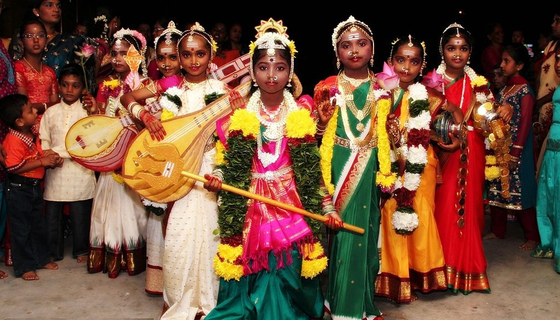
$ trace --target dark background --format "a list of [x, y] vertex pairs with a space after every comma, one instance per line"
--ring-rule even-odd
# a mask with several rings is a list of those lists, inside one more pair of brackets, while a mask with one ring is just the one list
[[[190, 0], [186, 1], [166, 0], [150, 1], [148, 6], [140, 4], [140, 1], [118, 0], [62, 0], [63, 12], [62, 31], [71, 32], [75, 23], [83, 19], [93, 20], [97, 6], [111, 6], [120, 14], [123, 27], [135, 28], [140, 22], [146, 22], [153, 26], [155, 20], [163, 16], [170, 17], [179, 27], [188, 22], [199, 21], [209, 32], [214, 22], [221, 21], [226, 23], [241, 22], [246, 45], [253, 39], [256, 32], [254, 27], [271, 17], [276, 20], [282, 20], [298, 51], [296, 55], [296, 72], [302, 81], [304, 93], [311, 93], [315, 84], [328, 76], [336, 73], [334, 53], [331, 42], [331, 34], [336, 25], [351, 15], [369, 25], [374, 35], [375, 55], [374, 71], [380, 71], [388, 56], [394, 39], [405, 37], [409, 34], [427, 43], [427, 70], [435, 69], [441, 60], [438, 50], [440, 34], [449, 24], [459, 22], [473, 34], [475, 41], [471, 58], [471, 66], [480, 73], [480, 52], [487, 45], [486, 30], [488, 22], [497, 21], [503, 23], [506, 43], [511, 40], [511, 32], [514, 27], [521, 27], [525, 32], [526, 43], [532, 43], [536, 51], [538, 32], [543, 29], [549, 30], [554, 16], [554, 10], [547, 10], [535, 3], [526, 3], [522, 6], [504, 5], [494, 8], [491, 1], [472, 1], [462, 6], [424, 1], [418, 1], [406, 4], [400, 1], [337, 1], [338, 6], [328, 5], [326, 1], [319, 4], [305, 4], [301, 1], [248, 1], [230, 2], [226, 5], [217, 2]], [[25, 15], [31, 11], [28, 6], [29, 0], [5, 0], [5, 8], [0, 21], [1, 36], [5, 38], [11, 36]], [[313, 9], [303, 10], [302, 5]]]

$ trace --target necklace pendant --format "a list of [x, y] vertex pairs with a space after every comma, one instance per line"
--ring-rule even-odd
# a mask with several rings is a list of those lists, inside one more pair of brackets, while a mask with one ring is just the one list
[[39, 78], [39, 81], [42, 85], [43, 83], [43, 78], [41, 75]]
[[362, 121], [364, 117], [364, 115], [363, 110], [359, 110], [358, 109], [357, 114], [356, 116], [359, 121]]
[[365, 128], [364, 124], [360, 122], [356, 125], [356, 129], [360, 132], [363, 132]]

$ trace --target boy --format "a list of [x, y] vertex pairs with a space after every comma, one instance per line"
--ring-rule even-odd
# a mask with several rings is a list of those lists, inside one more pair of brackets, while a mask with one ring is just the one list
[[51, 150], [60, 155], [64, 160], [64, 166], [50, 170], [45, 174], [44, 188], [45, 212], [48, 230], [48, 241], [51, 257], [54, 261], [62, 260], [64, 256], [64, 244], [63, 211], [65, 204], [68, 204], [72, 241], [72, 256], [80, 263], [86, 262], [88, 254], [90, 222], [92, 204], [96, 182], [95, 171], [86, 168], [73, 160], [67, 151], [65, 141], [67, 133], [71, 126], [79, 120], [88, 116], [91, 111], [85, 109], [87, 105], [96, 111], [94, 99], [85, 88], [85, 78], [81, 66], [75, 63], [65, 65], [60, 71], [59, 82], [61, 101], [47, 109], [41, 118], [39, 135], [42, 149], [46, 152]]
[[31, 129], [37, 122], [37, 110], [33, 108], [27, 96], [20, 94], [14, 94], [0, 98], [0, 118], [10, 129], [3, 143], [7, 154], [5, 160], [7, 173], [6, 194], [9, 226], [11, 234], [12, 256], [14, 271], [15, 275], [25, 280], [38, 280], [37, 269], [46, 269], [53, 270], [58, 269], [58, 265], [50, 261], [46, 225], [42, 214], [44, 205], [40, 182], [44, 175], [46, 167], [62, 166], [62, 159], [54, 152], [43, 153], [38, 139]]

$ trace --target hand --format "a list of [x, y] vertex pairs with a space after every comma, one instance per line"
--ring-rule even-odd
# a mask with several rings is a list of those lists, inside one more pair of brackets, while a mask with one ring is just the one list
[[219, 177], [212, 175], [208, 174], [204, 174], [204, 178], [208, 180], [203, 185], [206, 190], [213, 192], [217, 192], [221, 190], [222, 185], [222, 181]]
[[400, 126], [399, 121], [395, 114], [389, 114], [387, 117], [386, 126], [386, 130], [391, 144], [397, 148], [400, 146], [401, 134], [399, 127]]
[[150, 133], [151, 139], [160, 141], [165, 137], [166, 133], [166, 132], [160, 120], [159, 120], [148, 112], [148, 111], [143, 110], [141, 114], [141, 119], [144, 124], [146, 128]]
[[324, 222], [326, 226], [334, 230], [338, 230], [343, 227], [343, 222], [338, 213], [335, 212], [327, 214], [327, 220]]
[[47, 168], [53, 168], [62, 165], [63, 159], [61, 159], [59, 155], [55, 152], [51, 152], [45, 155], [40, 159], [43, 166]]
[[231, 90], [229, 94], [229, 100], [231, 109], [234, 111], [240, 108], [242, 108], [245, 103], [245, 100], [237, 90]]
[[513, 107], [509, 104], [505, 103], [507, 104], [500, 105], [496, 111], [497, 115], [501, 118], [503, 119], [506, 124], [509, 123], [512, 117], [513, 113]]
[[453, 151], [459, 148], [460, 144], [460, 139], [451, 133], [448, 133], [450, 140], [451, 138], [451, 143], [449, 144], [445, 144], [441, 142], [438, 142], [438, 146], [442, 149], [446, 151]]
[[333, 99], [331, 103], [330, 98], [330, 87], [319, 84], [315, 91], [313, 100], [318, 112], [319, 116], [319, 125], [325, 128], [328, 123], [334, 112], [336, 104], [336, 98]]
[[82, 103], [84, 108], [88, 113], [89, 114], [97, 114], [99, 109], [98, 110], [97, 104], [95, 98], [90, 94], [92, 93], [87, 92], [86, 94], [82, 96]]

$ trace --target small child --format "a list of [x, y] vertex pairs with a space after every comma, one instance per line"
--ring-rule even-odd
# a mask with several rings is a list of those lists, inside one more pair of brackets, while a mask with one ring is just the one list
[[6, 192], [10, 237], [12, 248], [12, 256], [15, 275], [25, 280], [38, 280], [37, 269], [45, 269], [54, 270], [58, 269], [58, 265], [50, 261], [47, 240], [47, 227], [42, 214], [44, 204], [41, 183], [45, 173], [45, 168], [50, 168], [62, 165], [62, 160], [56, 152], [43, 152], [39, 140], [36, 135], [31, 132], [31, 127], [35, 125], [38, 117], [37, 112], [32, 106], [27, 96], [20, 94], [14, 94], [0, 98], [0, 119], [11, 128], [3, 143], [7, 155], [5, 161], [8, 174], [6, 188]]
[[85, 76], [81, 66], [75, 63], [71, 63], [64, 66], [60, 71], [59, 84], [62, 101], [46, 110], [41, 120], [40, 130], [41, 144], [43, 151], [51, 150], [57, 153], [64, 159], [64, 166], [50, 170], [45, 174], [44, 190], [45, 212], [48, 229], [48, 242], [51, 256], [55, 261], [62, 260], [64, 256], [64, 230], [62, 222], [64, 205], [68, 203], [72, 232], [72, 256], [80, 263], [87, 261], [89, 242], [90, 219], [92, 204], [96, 182], [95, 172], [72, 160], [65, 146], [66, 135], [71, 126], [79, 120], [88, 116], [93, 111], [86, 109], [88, 106], [97, 112], [95, 100], [85, 87]]

